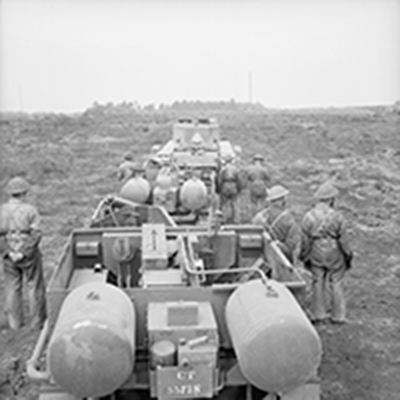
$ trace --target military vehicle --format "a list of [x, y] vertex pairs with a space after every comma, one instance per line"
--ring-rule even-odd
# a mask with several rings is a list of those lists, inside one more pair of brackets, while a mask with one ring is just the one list
[[163, 206], [178, 224], [197, 224], [206, 222], [212, 208], [218, 208], [217, 177], [227, 160], [233, 160], [237, 157], [241, 150], [239, 146], [233, 146], [228, 140], [220, 138], [220, 128], [215, 119], [193, 119], [187, 118], [178, 120], [173, 126], [172, 138], [164, 146], [154, 145], [150, 156], [143, 166], [143, 175], [136, 176], [125, 183], [120, 192], [121, 197], [134, 202], [151, 204]]
[[321, 357], [321, 345], [319, 336], [296, 300], [306, 285], [304, 280], [284, 257], [276, 244], [261, 227], [250, 225], [192, 225], [178, 226], [162, 206], [132, 203], [125, 199], [113, 198], [104, 201], [97, 211], [107, 209], [107, 201], [121, 204], [122, 214], [106, 213], [102, 224], [97, 219], [90, 227], [73, 230], [48, 286], [47, 293], [49, 313], [27, 366], [28, 377], [41, 384], [40, 400], [121, 399], [242, 399], [319, 400], [317, 372]]

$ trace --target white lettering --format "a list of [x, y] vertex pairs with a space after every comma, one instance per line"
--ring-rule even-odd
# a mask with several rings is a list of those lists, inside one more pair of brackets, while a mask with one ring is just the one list
[[183, 396], [187, 395], [188, 396], [197, 396], [201, 394], [202, 390], [201, 384], [197, 384], [193, 385], [179, 385], [167, 386], [166, 390], [166, 394], [169, 396], [178, 395]]
[[190, 371], [182, 371], [182, 370], [177, 372], [177, 379], [180, 380], [191, 380], [195, 379], [196, 375], [196, 371], [192, 370]]

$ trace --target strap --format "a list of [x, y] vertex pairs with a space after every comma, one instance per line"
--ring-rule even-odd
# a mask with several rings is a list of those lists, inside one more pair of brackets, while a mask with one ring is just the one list
[[276, 240], [276, 238], [274, 234], [273, 233], [273, 229], [276, 225], [281, 219], [284, 216], [290, 211], [286, 209], [287, 210], [282, 211], [274, 220], [271, 224], [268, 225], [267, 217], [266, 219], [265, 217], [265, 224], [270, 235], [271, 235], [272, 239]]
[[330, 220], [334, 212], [331, 208], [329, 211], [321, 221], [319, 226], [317, 227], [316, 231], [317, 235], [312, 237], [313, 240], [317, 240], [317, 239], [329, 237], [333, 239], [338, 240], [338, 237], [331, 234], [327, 230], [327, 224]]

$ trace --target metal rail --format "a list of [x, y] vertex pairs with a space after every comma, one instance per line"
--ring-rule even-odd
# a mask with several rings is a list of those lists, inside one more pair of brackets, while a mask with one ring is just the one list
[[46, 370], [42, 371], [38, 369], [39, 361], [43, 353], [45, 345], [47, 341], [50, 328], [48, 319], [47, 318], [40, 333], [38, 340], [36, 344], [31, 358], [26, 361], [26, 370], [27, 374], [32, 381], [39, 382], [45, 382], [50, 380], [50, 372]]

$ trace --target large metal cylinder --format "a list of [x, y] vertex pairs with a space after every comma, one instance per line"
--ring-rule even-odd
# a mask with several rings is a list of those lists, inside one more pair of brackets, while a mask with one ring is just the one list
[[226, 321], [233, 345], [242, 373], [249, 382], [260, 389], [269, 392], [281, 394], [294, 389], [304, 383], [315, 374], [321, 359], [321, 344], [318, 334], [289, 290], [282, 284], [275, 281], [270, 281], [272, 291], [268, 291], [265, 285], [259, 280], [253, 280], [238, 287], [229, 298], [226, 307]]
[[88, 283], [76, 288], [66, 297], [60, 311], [49, 345], [47, 359], [50, 372], [55, 382], [67, 392], [72, 394], [78, 398], [99, 397], [112, 393], [125, 382], [133, 371], [135, 350], [135, 316], [133, 304], [130, 299], [120, 288], [104, 283]]
[[200, 179], [193, 177], [186, 181], [182, 186], [180, 192], [180, 201], [184, 207], [191, 211], [195, 211], [201, 209], [207, 202], [208, 195], [207, 192], [207, 188], [204, 182]]
[[120, 191], [120, 196], [125, 199], [136, 203], [143, 204], [146, 202], [149, 197], [151, 190], [151, 186], [149, 182], [145, 179], [139, 176], [128, 179], [123, 186]]

